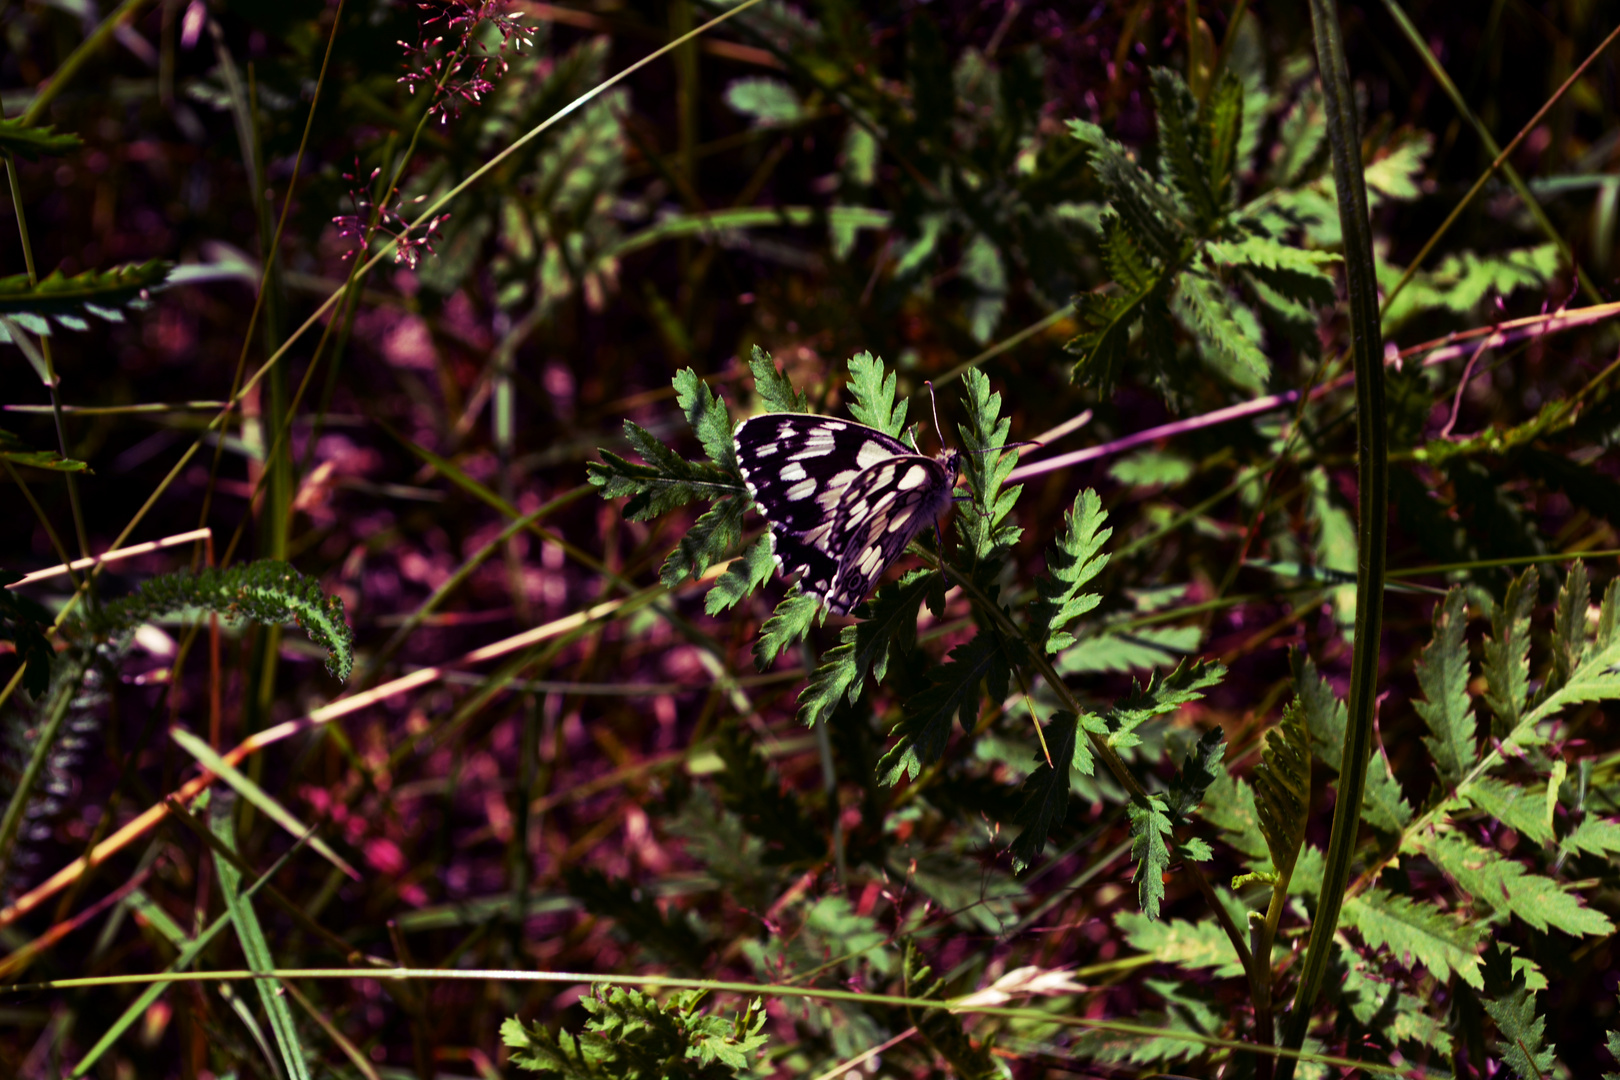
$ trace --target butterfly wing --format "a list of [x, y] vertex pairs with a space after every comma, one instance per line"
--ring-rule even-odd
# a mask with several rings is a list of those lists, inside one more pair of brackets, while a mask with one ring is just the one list
[[907, 452], [865, 470], [846, 486], [828, 542], [837, 559], [837, 572], [826, 598], [830, 610], [843, 615], [862, 601], [885, 570], [900, 556], [912, 539], [951, 506], [955, 475], [940, 461]]
[[799, 413], [769, 413], [742, 421], [735, 430], [734, 439], [740, 470], [755, 505], [771, 526], [773, 551], [783, 575], [801, 574], [804, 590], [824, 598], [832, 590], [839, 568], [836, 550], [829, 543], [847, 487], [866, 470], [899, 456], [915, 456], [909, 447], [876, 429], [844, 420]]

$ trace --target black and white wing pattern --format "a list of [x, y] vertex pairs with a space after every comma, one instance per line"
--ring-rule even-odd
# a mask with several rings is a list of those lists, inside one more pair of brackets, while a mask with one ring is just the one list
[[833, 613], [845, 614], [864, 599], [880, 576], [915, 536], [951, 506], [958, 454], [951, 450], [937, 459], [917, 454], [903, 443], [875, 429], [849, 421], [798, 413], [772, 413], [744, 420], [733, 434], [739, 465], [753, 501], [771, 526], [773, 553], [783, 575], [800, 574], [803, 590], [824, 600]]

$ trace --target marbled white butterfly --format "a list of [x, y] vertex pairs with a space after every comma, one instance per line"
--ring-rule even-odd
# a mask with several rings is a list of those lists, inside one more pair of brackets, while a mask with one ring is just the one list
[[934, 459], [923, 455], [883, 432], [855, 422], [801, 413], [769, 413], [741, 421], [733, 432], [737, 459], [751, 498], [771, 527], [773, 554], [783, 575], [800, 574], [803, 591], [824, 600], [830, 610], [841, 616], [860, 603], [914, 537], [950, 507], [960, 453], [949, 449]]

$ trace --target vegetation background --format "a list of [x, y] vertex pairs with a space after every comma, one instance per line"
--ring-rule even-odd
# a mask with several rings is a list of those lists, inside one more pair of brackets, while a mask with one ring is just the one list
[[[1299, 1075], [1590, 1076], [1614, 1070], [1617, 727], [1620, 398], [1612, 390], [1620, 173], [1619, 5], [1599, 2], [1342, 2], [1336, 13], [1354, 91], [1388, 357], [1389, 563], [1365, 820], [1315, 1011], [1293, 1007], [1330, 841], [1355, 624], [1359, 473], [1342, 232], [1310, 4], [1146, 0], [755, 3], [677, 48], [653, 52], [734, 7], [716, 3], [342, 0], [14, 0], [0, 8], [0, 136], [12, 198], [0, 253], [7, 570], [178, 536], [170, 546], [7, 591], [0, 885], [0, 1073], [22, 1077], [580, 1076], [883, 1075], [1273, 1076], [1273, 1060], [1240, 1044], [1308, 1035]], [[928, 536], [858, 620], [824, 620], [759, 559], [763, 523], [734, 495], [699, 526], [701, 483], [726, 484], [729, 418], [796, 403], [895, 429], [895, 385], [927, 452], [1048, 436], [1017, 462], [1018, 499], [996, 494], [1015, 456], [971, 454], [942, 577]], [[215, 974], [158, 990], [127, 980], [170, 968]], [[443, 969], [463, 976], [347, 977], [366, 968]], [[995, 987], [961, 1012], [917, 1004]], [[586, 974], [640, 987], [594, 996]]]

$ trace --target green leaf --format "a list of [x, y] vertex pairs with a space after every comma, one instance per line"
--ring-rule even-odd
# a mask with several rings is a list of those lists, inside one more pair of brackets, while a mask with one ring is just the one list
[[904, 432], [908, 403], [904, 400], [896, 401], [897, 373], [886, 371], [883, 362], [867, 351], [854, 355], [848, 362], [849, 380], [848, 388], [852, 396], [849, 408], [851, 416], [857, 421], [899, 439]]
[[1414, 839], [1413, 846], [1454, 879], [1459, 887], [1471, 896], [1477, 906], [1510, 913], [1539, 931], [1552, 927], [1573, 935], [1613, 933], [1614, 926], [1605, 914], [1585, 906], [1580, 897], [1553, 880], [1529, 871], [1526, 867], [1453, 831], [1432, 837]]
[[[1525, 973], [1515, 972], [1511, 980], [1501, 979], [1506, 984], [1497, 993], [1483, 1000], [1484, 1008], [1496, 1025], [1500, 1035], [1498, 1051], [1502, 1059], [1521, 1080], [1543, 1080], [1551, 1074], [1554, 1066], [1554, 1046], [1544, 1043], [1545, 1019], [1537, 1015], [1535, 996], [1527, 987]], [[1505, 954], [1497, 953], [1497, 959], [1505, 959]]]
[[[1074, 379], [1091, 383], [1104, 393], [1111, 389], [1123, 369], [1129, 348], [1131, 328], [1144, 319], [1151, 321], [1161, 313], [1150, 302], [1155, 296], [1162, 300], [1164, 288], [1163, 272], [1131, 236], [1116, 213], [1103, 215], [1101, 252], [1104, 264], [1119, 292], [1087, 292], [1073, 300], [1079, 332], [1065, 344], [1066, 350], [1079, 356], [1074, 367]], [[1162, 366], [1163, 356], [1149, 358]]]
[[1542, 694], [1550, 694], [1563, 686], [1580, 665], [1585, 653], [1586, 641], [1586, 617], [1590, 602], [1590, 589], [1588, 576], [1583, 561], [1577, 559], [1571, 566], [1558, 596], [1555, 613], [1551, 670], [1548, 675]]
[[25, 124], [20, 118], [0, 119], [0, 151], [30, 161], [37, 161], [43, 156], [61, 156], [81, 150], [84, 142], [76, 135], [71, 133], [56, 133], [53, 125], [38, 126]]
[[[159, 259], [145, 263], [128, 265], [105, 271], [89, 270], [70, 277], [57, 270], [36, 284], [30, 284], [27, 273], [0, 278], [0, 319], [8, 319], [32, 333], [44, 336], [50, 333], [49, 319], [69, 330], [87, 330], [86, 315], [93, 315], [108, 321], [123, 322], [123, 310], [144, 307], [148, 291], [163, 284], [172, 266]], [[0, 321], [0, 344], [11, 343], [11, 335]]]
[[746, 495], [746, 487], [738, 474], [705, 462], [688, 462], [666, 447], [648, 431], [627, 420], [624, 425], [626, 437], [646, 464], [633, 463], [605, 450], [599, 451], [603, 461], [587, 463], [587, 477], [604, 499], [630, 497], [623, 510], [625, 519], [633, 521], [654, 519], [677, 507], [696, 501]]
[[1073, 644], [1076, 638], [1065, 629], [1074, 619], [1094, 609], [1102, 598], [1097, 594], [1080, 591], [1106, 567], [1109, 557], [1100, 551], [1112, 534], [1112, 529], [1102, 528], [1107, 516], [1095, 491], [1088, 488], [1078, 494], [1070, 511], [1065, 514], [1063, 526], [1047, 556], [1047, 574], [1036, 581], [1039, 598], [1030, 607], [1030, 629], [1035, 641], [1043, 645], [1047, 653], [1055, 653]]
[[700, 990], [676, 991], [663, 1003], [636, 990], [605, 985], [579, 1001], [589, 1015], [583, 1032], [576, 1036], [564, 1030], [555, 1033], [541, 1023], [526, 1025], [514, 1017], [502, 1022], [500, 1033], [513, 1065], [528, 1071], [542, 1073], [551, 1080], [724, 1080], [753, 1074], [751, 1059], [769, 1042], [762, 1031], [769, 1017], [760, 998], [751, 999], [743, 1011], [727, 1016], [705, 1014], [699, 1007], [708, 992]]
[[1471, 986], [1481, 990], [1484, 985], [1478, 951], [1486, 928], [1441, 911], [1430, 903], [1390, 893], [1380, 887], [1373, 887], [1345, 901], [1341, 916], [1342, 924], [1356, 929], [1371, 949], [1387, 948], [1399, 961], [1421, 963], [1443, 984], [1455, 973]]
[[782, 81], [766, 77], [746, 77], [734, 80], [727, 85], [724, 96], [727, 105], [734, 111], [750, 118], [753, 126], [766, 127], [793, 124], [803, 116], [804, 111], [798, 96], [792, 87]]
[[1038, 765], [1025, 781], [1022, 790], [1023, 801], [1013, 821], [1022, 828], [1010, 846], [1014, 869], [1021, 872], [1033, 864], [1043, 851], [1051, 831], [1061, 824], [1066, 815], [1070, 788], [1070, 772], [1074, 761], [1079, 719], [1073, 712], [1057, 712], [1046, 726], [1044, 736], [1052, 757], [1050, 766], [1042, 754], [1035, 754]]
[[28, 448], [17, 435], [0, 428], [0, 458], [18, 465], [51, 471], [66, 472], [90, 472], [88, 464], [82, 461], [66, 458], [53, 450], [33, 450]]
[[717, 615], [734, 607], [770, 579], [776, 569], [770, 536], [763, 536], [728, 567], [725, 573], [718, 578], [705, 597], [705, 611], [711, 615]]
[[[231, 861], [216, 854], [215, 866], [224, 905], [234, 927], [248, 968], [260, 976], [276, 971], [276, 965], [250, 899], [241, 894], [241, 873]], [[298, 1035], [295, 1021], [279, 979], [273, 977], [253, 980], [268, 1017], [286, 1073], [293, 1080], [309, 1080], [307, 1054]], [[209, 809], [209, 827], [225, 849], [233, 852], [237, 850], [234, 822], [234, 803], [230, 799], [216, 798]]]
[[1547, 844], [1554, 838], [1551, 824], [1545, 812], [1545, 798], [1540, 791], [1533, 792], [1493, 777], [1482, 777], [1460, 788], [1460, 793], [1473, 805], [1537, 844]]
[[1565, 853], [1583, 853], [1606, 857], [1620, 855], [1620, 822], [1590, 817], [1583, 821], [1560, 842], [1560, 850]]
[[1476, 724], [1467, 688], [1470, 673], [1466, 642], [1466, 597], [1461, 587], [1453, 587], [1435, 609], [1433, 640], [1423, 650], [1416, 666], [1417, 678], [1425, 700], [1414, 702], [1414, 707], [1433, 734], [1423, 739], [1435, 763], [1441, 782], [1448, 788], [1454, 787], [1478, 761]]
[[660, 569], [660, 579], [666, 588], [673, 588], [689, 577], [698, 579], [711, 566], [730, 558], [741, 544], [744, 517], [748, 504], [743, 498], [721, 498], [685, 532]]
[[960, 463], [973, 500], [957, 516], [957, 528], [972, 546], [974, 557], [982, 562], [994, 558], [1017, 541], [1023, 530], [1006, 521], [1022, 489], [1021, 485], [1005, 486], [1005, 481], [1016, 465], [1017, 454], [997, 452], [1005, 444], [1010, 428], [1010, 420], [1000, 417], [1002, 394], [991, 392], [988, 378], [977, 369], [971, 369], [963, 376], [964, 400], [969, 422], [959, 426], [964, 452]]
[[1171, 780], [1167, 802], [1172, 816], [1177, 825], [1187, 820], [1203, 801], [1206, 792], [1218, 778], [1225, 774], [1222, 764], [1226, 750], [1224, 732], [1217, 726], [1208, 731], [1189, 749], [1181, 768]]
[[328, 651], [327, 670], [341, 680], [346, 680], [353, 666], [353, 635], [346, 621], [342, 598], [324, 594], [316, 580], [277, 560], [261, 560], [224, 569], [208, 568], [194, 574], [181, 572], [148, 579], [129, 595], [110, 602], [80, 621], [64, 624], [63, 632], [70, 634], [80, 628], [99, 636], [131, 632], [146, 622], [190, 608], [200, 608], [231, 618], [241, 618], [266, 625], [296, 622], [315, 643]]
[[[909, 1005], [906, 1010], [917, 1030], [934, 1050], [950, 1064], [953, 1075], [965, 1080], [1008, 1080], [1012, 1072], [992, 1053], [991, 1042], [987, 1038], [975, 1046], [966, 1031], [960, 1018], [944, 1008], [918, 1009]], [[944, 997], [944, 983], [935, 976], [913, 941], [909, 939], [905, 942], [904, 963], [906, 997], [935, 999]]]
[[1278, 130], [1278, 144], [1274, 152], [1271, 173], [1273, 185], [1280, 188], [1293, 188], [1304, 176], [1307, 170], [1316, 160], [1326, 140], [1327, 127], [1324, 119], [1321, 92], [1318, 84], [1313, 81], [1304, 86], [1300, 94], [1283, 118]]
[[723, 398], [713, 393], [692, 368], [685, 368], [676, 374], [673, 381], [678, 403], [709, 458], [714, 464], [730, 473], [737, 472], [733, 426]]
[[752, 351], [749, 366], [754, 376], [756, 393], [767, 412], [787, 412], [806, 413], [810, 411], [807, 397], [793, 386], [790, 380], [778, 370], [770, 354], [756, 344]]
[[1054, 664], [1060, 675], [1149, 670], [1173, 665], [1184, 655], [1195, 650], [1202, 639], [1202, 628], [1195, 626], [1179, 627], [1144, 627], [1134, 631], [1110, 630], [1088, 634], [1056, 657]]
[[1486, 682], [1485, 699], [1493, 714], [1492, 734], [1499, 738], [1507, 734], [1518, 724], [1528, 700], [1530, 673], [1529, 661], [1531, 613], [1536, 599], [1539, 573], [1533, 564], [1511, 582], [1503, 602], [1492, 614], [1492, 636], [1485, 640], [1483, 670]]
[[1274, 867], [1286, 877], [1291, 874], [1304, 839], [1309, 810], [1311, 783], [1311, 760], [1303, 708], [1297, 700], [1285, 708], [1280, 724], [1266, 733], [1261, 762], [1254, 769], [1254, 787], [1257, 815]]
[[1174, 823], [1167, 801], [1161, 795], [1148, 794], [1141, 796], [1133, 796], [1127, 808], [1132, 840], [1131, 855], [1138, 865], [1135, 875], [1142, 912], [1150, 919], [1158, 919], [1164, 894], [1163, 875], [1168, 872], [1171, 859], [1170, 840]]
[[824, 617], [824, 608], [819, 598], [805, 594], [796, 583], [762, 626], [754, 648], [756, 666], [761, 670], [767, 669], [784, 649], [804, 639], [813, 623]]
[[1173, 193], [1146, 173], [1123, 146], [1107, 137], [1098, 126], [1087, 121], [1075, 119], [1068, 122], [1070, 133], [1086, 147], [1088, 161], [1109, 196], [1109, 202], [1136, 241], [1158, 262], [1180, 262], [1186, 241], [1185, 228]]
[[[1205, 102], [1200, 106], [1198, 118], [1198, 152], [1205, 165], [1205, 183], [1218, 216], [1224, 216], [1230, 208], [1240, 144], [1244, 139], [1246, 90], [1242, 81], [1228, 68], [1210, 91]], [[1262, 88], [1257, 96], [1264, 101], [1264, 93]]]
[[1218, 281], [1200, 272], [1190, 271], [1179, 275], [1171, 306], [1177, 320], [1198, 342], [1200, 355], [1209, 366], [1235, 386], [1256, 392], [1264, 388], [1270, 374], [1270, 362], [1259, 347], [1259, 325], [1253, 314]]
[[1197, 103], [1181, 75], [1168, 67], [1152, 67], [1149, 72], [1155, 106], [1161, 167], [1168, 179], [1185, 200], [1200, 231], [1206, 230], [1224, 213], [1224, 205], [1218, 203], [1209, 185], [1210, 167], [1204, 158], [1198, 126]]
[[1254, 789], [1244, 780], [1223, 772], [1212, 784], [1200, 809], [1200, 816], [1223, 832], [1228, 843], [1254, 863], [1264, 864], [1257, 868], [1263, 871], [1272, 869], [1266, 861], [1269, 857], [1269, 847], [1261, 828]]
[[1189, 971], [1209, 970], [1217, 978], [1232, 978], [1244, 975], [1244, 968], [1227, 935], [1212, 917], [1195, 924], [1179, 919], [1158, 920], [1141, 913], [1122, 910], [1114, 918], [1114, 923], [1131, 947], [1161, 963], [1171, 964]]
[[951, 650], [948, 661], [931, 673], [931, 685], [906, 702], [904, 718], [892, 729], [897, 741], [878, 762], [877, 771], [885, 784], [895, 785], [902, 773], [914, 780], [922, 768], [941, 758], [954, 717], [959, 717], [964, 731], [972, 731], [978, 716], [982, 697], [981, 684], [988, 682], [992, 699], [998, 701], [1006, 698], [1011, 669], [997, 637], [984, 631], [971, 640]]
[[839, 645], [828, 651], [799, 698], [799, 718], [807, 727], [828, 719], [845, 696], [852, 704], [858, 697], [868, 670], [880, 682], [884, 679], [893, 649], [910, 652], [916, 644], [916, 625], [922, 603], [927, 598], [934, 607], [936, 597], [942, 602], [943, 588], [939, 573], [921, 568], [907, 573], [899, 582], [880, 588], [868, 602], [868, 618], [842, 628]]
[[[1313, 662], [1305, 653], [1297, 651], [1291, 656], [1297, 702], [1303, 708], [1313, 753], [1330, 768], [1339, 772], [1342, 759], [1344, 733], [1347, 722], [1347, 707], [1335, 694], [1326, 679], [1320, 676]], [[1368, 765], [1362, 815], [1369, 825], [1384, 832], [1399, 834], [1411, 820], [1413, 814], [1381, 753]]]
[[1114, 746], [1124, 748], [1137, 745], [1142, 741], [1134, 732], [1137, 727], [1154, 717], [1175, 711], [1182, 705], [1204, 697], [1204, 691], [1218, 684], [1225, 674], [1224, 665], [1201, 660], [1191, 662], [1183, 661], [1170, 673], [1162, 678], [1155, 672], [1144, 685], [1133, 684], [1129, 694], [1108, 711], [1106, 716], [1111, 734], [1108, 740]]
[[1190, 479], [1195, 470], [1193, 462], [1177, 453], [1158, 450], [1145, 450], [1121, 458], [1108, 468], [1110, 476], [1121, 484], [1135, 486], [1176, 487]]
[[1335, 279], [1326, 269], [1340, 261], [1339, 255], [1299, 248], [1262, 235], [1250, 234], [1238, 241], [1210, 241], [1204, 245], [1204, 252], [1217, 264], [1248, 269], [1293, 300], [1318, 305], [1332, 304], [1335, 299]]

